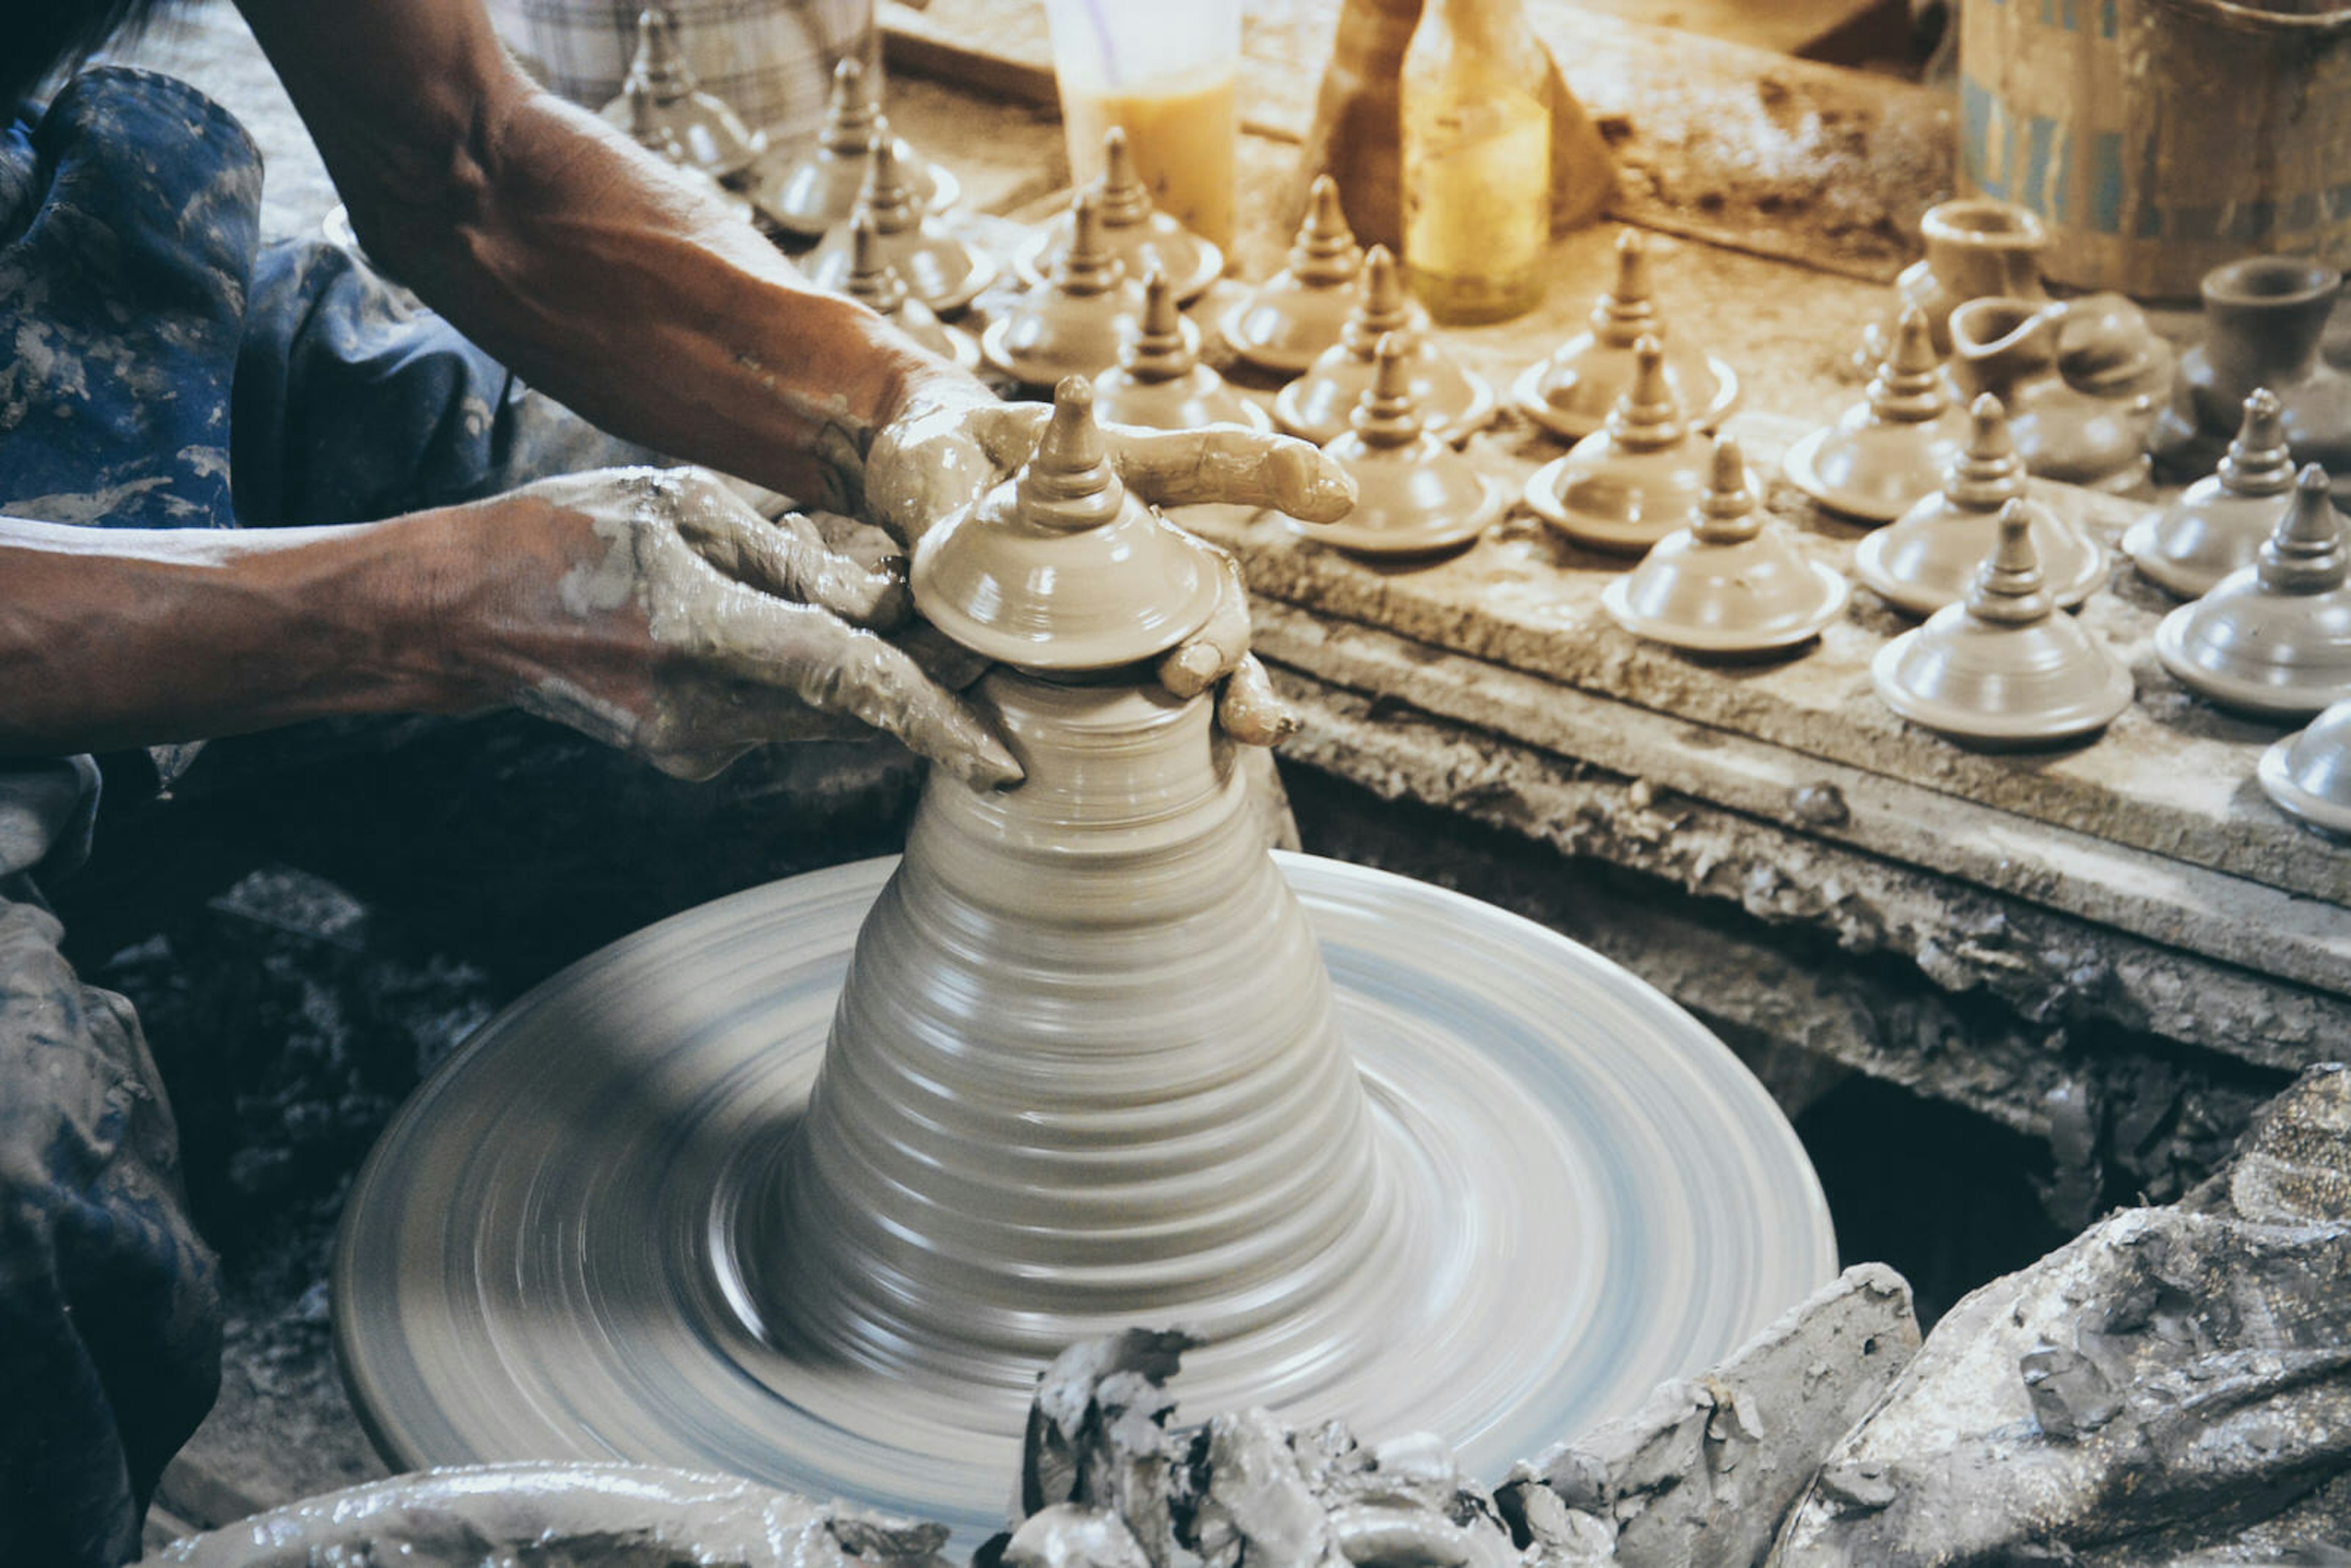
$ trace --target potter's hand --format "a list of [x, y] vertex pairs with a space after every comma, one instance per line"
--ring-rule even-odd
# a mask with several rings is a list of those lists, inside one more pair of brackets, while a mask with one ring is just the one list
[[456, 528], [478, 529], [475, 556], [489, 569], [454, 588], [455, 620], [485, 647], [497, 696], [641, 755], [676, 777], [705, 778], [764, 742], [883, 730], [975, 784], [1000, 787], [1019, 778], [1018, 764], [971, 710], [883, 633], [906, 618], [903, 575], [845, 544], [840, 549], [807, 517], [769, 520], [703, 470], [630, 468], [559, 477], [447, 514]]
[[[1053, 412], [1046, 403], [1003, 403], [969, 378], [939, 376], [918, 384], [877, 434], [865, 465], [865, 499], [872, 519], [912, 545], [927, 527], [1009, 476], [1032, 454]], [[1173, 433], [1103, 424], [1107, 450], [1123, 480], [1140, 498], [1161, 508], [1203, 502], [1270, 507], [1308, 521], [1336, 521], [1354, 504], [1354, 486], [1344, 472], [1307, 442], [1228, 426]], [[1218, 704], [1219, 720], [1235, 739], [1270, 746], [1297, 727], [1249, 651], [1249, 616], [1238, 565], [1228, 561], [1220, 607], [1202, 629], [1159, 661], [1160, 679], [1176, 695], [1190, 697], [1233, 675]]]

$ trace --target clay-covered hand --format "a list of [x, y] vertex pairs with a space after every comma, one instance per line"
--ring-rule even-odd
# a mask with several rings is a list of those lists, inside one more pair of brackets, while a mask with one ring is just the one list
[[483, 670], [489, 695], [636, 753], [679, 778], [707, 778], [759, 744], [882, 730], [982, 788], [1018, 780], [1019, 766], [973, 711], [923, 666], [921, 638], [886, 636], [909, 620], [902, 570], [870, 549], [871, 539], [802, 516], [767, 518], [716, 476], [700, 469], [624, 468], [554, 478], [446, 514], [462, 534], [456, 555], [482, 565], [444, 590], [467, 662]]

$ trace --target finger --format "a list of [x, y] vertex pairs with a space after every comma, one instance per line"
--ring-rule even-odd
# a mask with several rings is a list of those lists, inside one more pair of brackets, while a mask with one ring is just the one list
[[840, 513], [810, 509], [803, 514], [829, 550], [869, 570], [904, 575], [907, 555], [904, 546], [885, 529], [874, 524]]
[[1273, 747], [1296, 733], [1301, 725], [1298, 716], [1276, 693], [1264, 665], [1253, 655], [1244, 657], [1227, 679], [1217, 702], [1217, 717], [1223, 731], [1234, 739], [1247, 745]]
[[1180, 432], [1144, 431], [1113, 425], [1103, 432], [1122, 477], [1144, 499], [1163, 507], [1208, 502], [1270, 507], [1307, 521], [1335, 522], [1352, 508], [1356, 494], [1353, 481], [1339, 465], [1307, 442], [1228, 426]]
[[816, 605], [856, 624], [882, 627], [895, 624], [907, 613], [907, 597], [904, 580], [893, 573], [869, 570], [828, 549], [816, 526], [807, 517], [791, 513], [771, 523], [742, 509], [687, 507], [679, 521], [681, 533], [703, 558], [736, 581], [797, 602]]
[[1160, 660], [1156, 672], [1162, 685], [1176, 696], [1187, 698], [1197, 695], [1231, 672], [1248, 653], [1251, 628], [1247, 591], [1238, 561], [1228, 555], [1223, 558], [1221, 588], [1217, 605], [1207, 623]]

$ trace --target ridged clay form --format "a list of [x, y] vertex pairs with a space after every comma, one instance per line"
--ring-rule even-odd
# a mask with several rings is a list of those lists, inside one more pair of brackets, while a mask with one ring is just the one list
[[1144, 277], [1144, 304], [1141, 319], [1121, 342], [1117, 365], [1094, 378], [1096, 416], [1102, 421], [1166, 430], [1190, 430], [1212, 423], [1236, 423], [1259, 431], [1271, 431], [1272, 420], [1262, 407], [1230, 386], [1214, 368], [1198, 361], [1198, 329], [1179, 313], [1173, 288], [1155, 266]]
[[[824, 122], [813, 148], [796, 161], [778, 170], [763, 183], [763, 205], [778, 229], [815, 239], [850, 218], [864, 180], [877, 128], [883, 123], [879, 99], [872, 90], [863, 63], [852, 56], [835, 65]], [[903, 137], [895, 140], [893, 150], [908, 189], [931, 212], [946, 211], [960, 200], [960, 183], [949, 170], [921, 157]]]
[[2106, 580], [2106, 553], [2095, 539], [2027, 494], [2025, 467], [2011, 442], [2005, 413], [1998, 398], [1986, 392], [1971, 404], [1969, 444], [1949, 466], [1941, 488], [1909, 509], [1894, 524], [1862, 539], [1855, 555], [1855, 574], [1863, 582], [1899, 610], [1922, 618], [1966, 597], [1982, 563], [1998, 542], [2001, 514], [2011, 501], [2023, 505], [2030, 518], [2032, 540], [2048, 593], [2060, 609], [2078, 606]]
[[2296, 464], [2316, 463], [2351, 483], [2351, 373], [2328, 363], [2321, 352], [2329, 318], [2342, 289], [2342, 273], [2314, 259], [2258, 256], [2224, 265], [2207, 274], [2200, 284], [2207, 337], [2181, 357], [2171, 399], [2148, 434], [2148, 446], [2166, 471], [2185, 478], [2209, 472], [2237, 427], [2242, 400], [2259, 386], [2278, 396], [2287, 444]]
[[2126, 666], [2072, 617], [2058, 612], [2045, 587], [2032, 541], [2032, 518], [2023, 503], [2011, 500], [2000, 515], [1998, 541], [1964, 601], [1944, 608], [1879, 651], [1871, 666], [1872, 683], [1882, 702], [1903, 718], [1961, 743], [1987, 749], [2061, 744], [2095, 733], [2122, 714], [2134, 699], [2134, 683]]
[[2263, 789], [2279, 809], [2309, 826], [2338, 837], [2351, 837], [2351, 699], [2331, 704], [2306, 727], [2277, 741], [2265, 750], [2256, 771]]
[[[1237, 354], [1256, 365], [1294, 375], [1305, 371], [1319, 354], [1338, 341], [1356, 302], [1363, 255], [1342, 210], [1336, 183], [1325, 174], [1313, 182], [1307, 213], [1290, 247], [1286, 267], [1229, 310], [1219, 321], [1220, 334]], [[1416, 307], [1416, 320], [1425, 325], [1426, 316]]]
[[976, 370], [980, 362], [977, 344], [968, 334], [946, 326], [930, 308], [914, 297], [884, 253], [869, 215], [853, 221], [851, 267], [841, 286], [842, 291], [876, 311], [921, 346], [951, 360], [967, 370]]
[[1522, 373], [1512, 388], [1513, 402], [1531, 418], [1556, 434], [1574, 440], [1600, 430], [1635, 377], [1635, 347], [1644, 336], [1665, 343], [1667, 379], [1678, 403], [1697, 428], [1709, 431], [1728, 416], [1739, 400], [1739, 380], [1722, 360], [1672, 340], [1653, 297], [1646, 236], [1627, 228], [1616, 239], [1616, 276], [1612, 287], [1594, 301], [1587, 328]]
[[1782, 467], [1789, 480], [1828, 510], [1867, 522], [1890, 522], [1939, 487], [1944, 471], [1963, 448], [1968, 428], [1966, 415], [1953, 405], [1945, 388], [1924, 312], [1913, 306], [1903, 310], [1891, 353], [1872, 379], [1864, 398], [1830, 424], [1805, 436], [1786, 453]]
[[1564, 455], [1538, 469], [1525, 483], [1524, 500], [1545, 522], [1580, 544], [1621, 554], [1644, 552], [1676, 530], [1694, 526], [1711, 484], [1711, 460], [1704, 445], [1689, 434], [1664, 370], [1662, 349], [1655, 339], [1644, 338], [1635, 350], [1635, 373], [1602, 430], [1582, 439]]
[[1728, 436], [1715, 444], [1709, 483], [1697, 523], [1661, 539], [1632, 571], [1606, 584], [1602, 602], [1617, 622], [1634, 634], [1691, 652], [1723, 654], [1765, 653], [1792, 647], [1815, 637], [1843, 612], [1850, 591], [1844, 578], [1828, 567], [1806, 560], [1782, 524], [1761, 515], [1740, 448]]
[[[1113, 125], [1104, 133], [1104, 172], [1089, 186], [1096, 200], [1101, 224], [1101, 243], [1123, 262], [1130, 277], [1140, 277], [1156, 265], [1171, 281], [1180, 304], [1188, 306], [1205, 293], [1223, 272], [1224, 256], [1215, 244], [1186, 228], [1177, 219], [1156, 209], [1148, 187], [1136, 172], [1123, 129]], [[1060, 256], [1074, 239], [1073, 214], [1065, 211], [1014, 256], [1015, 268], [1034, 287], [1052, 277]]]
[[2154, 648], [2166, 669], [2196, 694], [2226, 707], [2270, 717], [2307, 718], [2351, 693], [2351, 592], [2346, 590], [2346, 554], [2342, 517], [2332, 507], [2325, 469], [2312, 463], [2301, 469], [2294, 493], [2254, 565], [2231, 573], [2199, 600], [2173, 610], [2158, 627]]
[[701, 87], [680, 46], [675, 18], [666, 7], [651, 5], [638, 14], [636, 47], [619, 98], [602, 110], [602, 118], [626, 131], [641, 144], [677, 164], [706, 175], [726, 186], [747, 178], [765, 147], [764, 139], [747, 128], [730, 106]]
[[1074, 240], [1056, 259], [1053, 274], [1044, 287], [1028, 291], [986, 329], [981, 340], [983, 356], [992, 366], [1029, 385], [1050, 385], [1069, 375], [1090, 379], [1116, 364], [1123, 338], [1132, 330], [1144, 307], [1142, 289], [1127, 274], [1123, 264], [1101, 243], [1098, 204], [1094, 195], [1081, 191], [1072, 200]]
[[1326, 444], [1324, 451], [1353, 477], [1359, 492], [1353, 508], [1339, 522], [1325, 524], [1290, 519], [1303, 536], [1345, 550], [1374, 557], [1426, 555], [1467, 546], [1504, 513], [1509, 500], [1506, 489], [1428, 430], [1411, 391], [1407, 345], [1392, 334], [1382, 339], [1375, 351], [1374, 378], [1351, 417], [1351, 431]]
[[998, 268], [993, 257], [940, 224], [907, 181], [885, 116], [879, 119], [864, 176], [851, 218], [833, 227], [805, 263], [812, 280], [822, 287], [841, 288], [854, 260], [853, 237], [858, 217], [870, 220], [886, 258], [904, 280], [914, 298], [943, 317], [959, 311], [995, 278]]
[[1093, 413], [1091, 384], [1073, 376], [1056, 388], [1054, 413], [1034, 453], [1013, 477], [929, 528], [916, 545], [910, 576], [915, 605], [925, 619], [953, 640], [991, 659], [1038, 672], [1092, 671], [1138, 663], [1173, 647], [1207, 622], [1222, 591], [1223, 566], [1219, 553], [1130, 494], [1110, 463]]
[[2275, 528], [2282, 497], [2293, 489], [2296, 474], [2283, 436], [2281, 402], [2267, 388], [2257, 388], [2244, 399], [2241, 427], [2215, 473], [2191, 485], [2163, 512], [2135, 523], [2123, 538], [2124, 549], [2143, 574], [2177, 598], [2199, 598], [2231, 573], [2253, 564]]
[[1953, 380], [1966, 395], [1991, 392], [2005, 407], [2013, 444], [2029, 473], [2053, 480], [2120, 493], [2145, 489], [2149, 465], [2142, 449], [2152, 409], [2151, 400], [2125, 390], [2120, 396], [2105, 396], [2079, 390], [2059, 373], [2058, 334], [2069, 307], [2003, 298], [1970, 300], [1954, 310], [1949, 318]]
[[1396, 261], [1386, 246], [1374, 245], [1365, 255], [1359, 298], [1343, 328], [1341, 340], [1317, 357], [1304, 375], [1280, 390], [1275, 403], [1275, 420], [1286, 433], [1323, 444], [1347, 431], [1353, 410], [1373, 382], [1377, 344], [1391, 334], [1403, 345], [1414, 399], [1433, 434], [1456, 444], [1493, 419], [1498, 402], [1489, 382], [1464, 368], [1434, 340], [1405, 293]]

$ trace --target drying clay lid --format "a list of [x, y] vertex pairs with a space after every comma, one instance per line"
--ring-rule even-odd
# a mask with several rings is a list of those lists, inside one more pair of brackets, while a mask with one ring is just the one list
[[1433, 339], [1424, 314], [1406, 294], [1393, 254], [1384, 246], [1374, 245], [1365, 255], [1359, 298], [1342, 329], [1341, 341], [1319, 354], [1305, 375], [1282, 389], [1275, 402], [1275, 419], [1287, 433], [1323, 444], [1348, 430], [1353, 411], [1372, 383], [1376, 346], [1392, 334], [1403, 346], [1414, 398], [1431, 430], [1445, 440], [1458, 443], [1493, 419], [1498, 402], [1489, 382], [1464, 368]]
[[870, 220], [883, 254], [899, 273], [914, 297], [943, 316], [961, 309], [993, 281], [998, 268], [993, 257], [932, 219], [927, 204], [909, 179], [898, 141], [891, 133], [886, 117], [877, 118], [875, 136], [851, 218], [831, 229], [805, 263], [810, 277], [821, 287], [841, 288], [854, 262], [854, 232], [859, 219]]
[[1261, 432], [1271, 430], [1272, 421], [1262, 408], [1233, 389], [1214, 368], [1198, 362], [1198, 329], [1180, 315], [1171, 285], [1155, 265], [1144, 274], [1143, 315], [1119, 346], [1117, 365], [1094, 378], [1098, 417], [1103, 422], [1171, 430], [1188, 430], [1217, 423], [1238, 423]]
[[1695, 652], [1730, 653], [1760, 653], [1795, 645], [1817, 634], [1842, 612], [1850, 591], [1844, 579], [1829, 567], [1805, 560], [1782, 527], [1761, 517], [1738, 443], [1726, 437], [1715, 444], [1708, 488], [1696, 526], [1662, 539], [1631, 572], [1608, 583], [1602, 602], [1618, 622], [1635, 634]]
[[1307, 214], [1290, 250], [1287, 267], [1226, 313], [1218, 329], [1237, 354], [1265, 368], [1294, 374], [1304, 371], [1320, 353], [1338, 341], [1357, 298], [1357, 277], [1364, 258], [1342, 210], [1336, 182], [1326, 174], [1314, 179]]
[[1381, 340], [1375, 351], [1373, 381], [1352, 414], [1350, 431], [1323, 449], [1355, 481], [1357, 501], [1343, 519], [1322, 525], [1291, 518], [1292, 527], [1308, 538], [1362, 555], [1399, 557], [1426, 555], [1467, 546], [1503, 514], [1509, 501], [1506, 488], [1426, 429], [1426, 421], [1412, 393], [1407, 344], [1394, 333]]
[[1072, 199], [1073, 239], [1057, 258], [1048, 285], [1027, 292], [982, 334], [982, 353], [988, 362], [1019, 382], [1037, 386], [1052, 385], [1066, 376], [1093, 377], [1117, 363], [1123, 337], [1131, 330], [1144, 303], [1138, 287], [1128, 278], [1123, 263], [1102, 244], [1098, 196], [1082, 191]]
[[[1174, 217], [1156, 209], [1148, 188], [1135, 170], [1124, 130], [1113, 125], [1104, 133], [1104, 172], [1088, 187], [1099, 204], [1102, 243], [1124, 264], [1130, 277], [1140, 277], [1155, 266], [1166, 274], [1180, 303], [1188, 305], [1204, 294], [1223, 272], [1224, 254], [1214, 243], [1191, 232]], [[1052, 275], [1058, 257], [1072, 243], [1072, 217], [1065, 212], [1020, 249], [1014, 263], [1031, 286], [1042, 284]]]
[[2258, 776], [2264, 791], [2283, 810], [2305, 823], [2336, 835], [2351, 836], [2351, 699], [2332, 704], [2309, 727], [2272, 745], [2259, 763]]
[[1017, 666], [1045, 671], [1107, 670], [1149, 659], [1176, 645], [1208, 622], [1223, 590], [1223, 560], [1215, 549], [1129, 494], [1107, 458], [1087, 382], [1073, 376], [1057, 387], [1053, 414], [1034, 454], [1012, 478], [934, 526], [916, 545], [912, 570], [913, 595], [922, 615], [956, 642], [987, 657]]
[[2191, 485], [2167, 510], [2132, 526], [2123, 546], [2142, 572], [2163, 589], [2183, 599], [2201, 596], [2231, 572], [2253, 564], [2275, 527], [2280, 509], [2279, 498], [2294, 487], [2294, 474], [2283, 423], [2283, 403], [2268, 388], [2257, 388], [2244, 399], [2241, 426], [2215, 473]]
[[1937, 612], [1925, 624], [1888, 643], [1872, 662], [1872, 683], [1882, 701], [1905, 719], [1959, 741], [1992, 747], [2052, 744], [2081, 737], [2102, 728], [2129, 706], [2135, 684], [2124, 664], [2071, 617], [2058, 612], [2047, 591], [2031, 538], [2031, 516], [2022, 502], [2011, 501], [2000, 514], [1998, 544], [1963, 601]]
[[[795, 235], [816, 238], [850, 216], [865, 173], [868, 154], [881, 121], [880, 104], [870, 89], [862, 61], [849, 56], [835, 65], [825, 119], [815, 144], [798, 160], [773, 175], [762, 189], [762, 207], [777, 226]], [[904, 138], [897, 138], [893, 149], [910, 190], [933, 212], [947, 210], [960, 199], [960, 183], [950, 171], [920, 158]]]
[[1587, 329], [1526, 370], [1513, 385], [1512, 397], [1523, 413], [1556, 434], [1576, 439], [1599, 429], [1635, 376], [1634, 348], [1642, 337], [1654, 337], [1666, 345], [1665, 373], [1677, 400], [1699, 429], [1711, 429], [1728, 415], [1739, 399], [1739, 379], [1721, 360], [1674, 340], [1657, 311], [1650, 282], [1646, 235], [1625, 228], [1615, 241], [1616, 272], [1613, 287], [1595, 300]]
[[2311, 716], [2351, 692], [2351, 591], [2346, 589], [2346, 554], [2343, 520], [2331, 503], [2327, 472], [2313, 463], [2302, 470], [2293, 497], [2254, 565], [2231, 573], [2200, 600], [2174, 610], [2158, 626], [2154, 646], [2164, 666], [2189, 689], [2220, 705], [2273, 716]]
[[1782, 468], [1790, 481], [1829, 510], [1866, 521], [1889, 522], [1939, 487], [1947, 466], [1963, 449], [1966, 424], [1946, 392], [1925, 313], [1914, 306], [1904, 309], [1892, 350], [1870, 382], [1865, 398], [1834, 423], [1805, 436], [1786, 453]]
[[620, 99], [605, 111], [645, 147], [723, 182], [732, 180], [749, 168], [763, 149], [764, 141], [749, 130], [728, 105], [702, 89], [679, 44], [675, 18], [665, 7], [650, 6], [638, 15], [636, 46]]
[[1644, 337], [1635, 350], [1635, 375], [1600, 432], [1579, 440], [1566, 455], [1535, 471], [1523, 490], [1527, 504], [1545, 521], [1575, 541], [1599, 549], [1638, 553], [1677, 530], [1696, 524], [1709, 484], [1711, 461], [1700, 444], [1690, 438], [1663, 369], [1662, 349], [1655, 338]]

